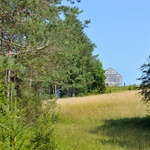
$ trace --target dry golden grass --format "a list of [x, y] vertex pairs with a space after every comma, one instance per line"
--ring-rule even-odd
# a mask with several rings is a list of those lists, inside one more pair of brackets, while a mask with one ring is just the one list
[[59, 145], [58, 149], [63, 150], [61, 149], [68, 150], [98, 150], [96, 149], [113, 150], [140, 149], [140, 146], [144, 150], [149, 148], [150, 144], [149, 139], [150, 137], [148, 133], [149, 129], [144, 130], [140, 126], [136, 126], [136, 123], [147, 121], [146, 115], [147, 115], [146, 109], [147, 107], [141, 100], [141, 98], [137, 91], [128, 91], [126, 92], [114, 93], [83, 97], [59, 99], [57, 103], [60, 108], [61, 115], [62, 117], [60, 122], [57, 126], [57, 130], [59, 131], [58, 136]]
[[[83, 97], [71, 98], [61, 99], [57, 101], [61, 109], [62, 114], [64, 115], [75, 117], [81, 116], [80, 117], [90, 116], [98, 115], [102, 117], [122, 117], [138, 116], [142, 116], [146, 115], [146, 111], [142, 111], [145, 110], [146, 110], [146, 105], [141, 102], [141, 97], [138, 93], [137, 91], [126, 91], [128, 92], [124, 92], [116, 93], [106, 94], [91, 96]], [[106, 115], [105, 113], [107, 113], [107, 116]]]
[[78, 104], [93, 103], [101, 103], [112, 102], [110, 101], [117, 102], [117, 104], [119, 99], [120, 102], [124, 101], [122, 102], [135, 101], [140, 101], [141, 99], [141, 98], [137, 91], [125, 91], [127, 92], [113, 93], [105, 94], [90, 96], [82, 97], [68, 98], [64, 98], [57, 101], [59, 103], [57, 104], [63, 105], [67, 105], [65, 104], [69, 105]]

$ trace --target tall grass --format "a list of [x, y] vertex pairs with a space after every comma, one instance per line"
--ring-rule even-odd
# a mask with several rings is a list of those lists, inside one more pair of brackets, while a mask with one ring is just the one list
[[150, 150], [150, 133], [149, 135], [150, 129], [150, 120], [146, 112], [146, 105], [141, 102], [141, 98], [136, 91], [129, 91], [127, 92], [115, 93], [107, 94], [78, 98], [71, 98], [58, 100], [58, 104], [60, 108], [61, 115], [61, 119], [57, 126], [58, 148], [60, 150], [121, 150]]

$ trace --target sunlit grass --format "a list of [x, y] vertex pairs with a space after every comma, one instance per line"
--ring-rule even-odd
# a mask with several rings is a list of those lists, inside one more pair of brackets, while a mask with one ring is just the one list
[[84, 97], [80, 98], [74, 98], [62, 99], [58, 100], [58, 106], [60, 107], [61, 119], [57, 126], [58, 148], [60, 150], [100, 150], [119, 150], [132, 149], [130, 150], [144, 149], [146, 150], [150, 148], [150, 141], [149, 143], [150, 135], [149, 133], [150, 129], [149, 119], [146, 115], [146, 105], [141, 102], [141, 98], [136, 91], [129, 91], [127, 92], [115, 93]]

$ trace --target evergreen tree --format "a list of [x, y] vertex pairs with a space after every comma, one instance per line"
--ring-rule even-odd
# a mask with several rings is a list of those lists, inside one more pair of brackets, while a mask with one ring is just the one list
[[143, 101], [148, 102], [150, 101], [150, 55], [147, 60], [147, 63], [146, 63], [141, 66], [142, 76], [138, 79], [142, 81], [139, 87], [140, 92], [139, 92], [143, 97]]
[[[54, 67], [55, 67], [57, 63], [58, 57], [51, 63], [50, 63], [53, 59], [50, 55], [52, 51], [52, 57], [58, 48], [59, 47], [55, 48], [57, 41], [51, 35], [59, 23], [61, 19], [60, 18], [59, 13], [63, 11], [66, 12], [69, 8], [64, 6], [60, 6], [61, 1], [57, 0], [52, 1], [46, 0], [47, 1], [33, 0], [0, 0], [0, 54], [2, 63], [1, 64], [1, 70], [0, 84], [1, 82], [0, 91], [0, 97], [2, 98], [0, 104], [0, 114], [1, 118], [0, 125], [0, 147], [4, 149], [32, 149], [30, 148], [39, 149], [54, 149], [55, 147], [54, 140], [52, 135], [51, 124], [53, 124], [53, 117], [55, 117], [54, 113], [52, 113], [53, 108], [51, 102], [49, 108], [42, 110], [43, 103], [38, 99], [34, 93], [34, 91], [38, 86], [38, 90], [42, 88], [47, 81], [52, 81], [48, 77], [52, 71], [56, 75]], [[44, 129], [45, 128], [49, 129], [44, 132], [40, 132], [36, 135], [36, 125], [40, 128]], [[25, 127], [29, 125], [28, 132], [26, 132]], [[46, 122], [43, 122], [45, 118]], [[30, 133], [29, 137], [27, 133]], [[31, 139], [35, 139], [34, 141]]]
[[[4, 149], [55, 149], [56, 146], [53, 137], [53, 125], [54, 121], [57, 117], [54, 112], [55, 102], [52, 101], [43, 107], [43, 100], [50, 98], [48, 97], [41, 97], [45, 94], [57, 94], [58, 90], [61, 89], [63, 95], [73, 96], [78, 95], [92, 93], [102, 93], [105, 88], [104, 85], [104, 74], [101, 62], [97, 60], [97, 56], [92, 55], [95, 45], [90, 40], [84, 31], [90, 21], [86, 20], [83, 24], [78, 18], [78, 15], [82, 12], [76, 7], [65, 6], [61, 4], [62, 0], [55, 0], [51, 1], [47, 0], [0, 0], [0, 99], [0, 117], [2, 118], [0, 122], [0, 146]], [[67, 0], [71, 3], [80, 2], [79, 0]], [[43, 128], [45, 132], [40, 132]]]

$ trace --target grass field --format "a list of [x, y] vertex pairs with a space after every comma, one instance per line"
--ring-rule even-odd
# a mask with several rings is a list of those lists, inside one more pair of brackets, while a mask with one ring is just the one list
[[137, 93], [137, 91], [129, 91], [125, 92], [107, 94], [92, 96], [75, 98], [61, 99], [57, 101], [61, 116], [60, 122], [56, 126], [57, 131], [57, 135], [58, 150], [150, 150], [150, 120], [147, 114], [146, 109], [147, 111], [147, 106], [141, 102], [141, 97]]

